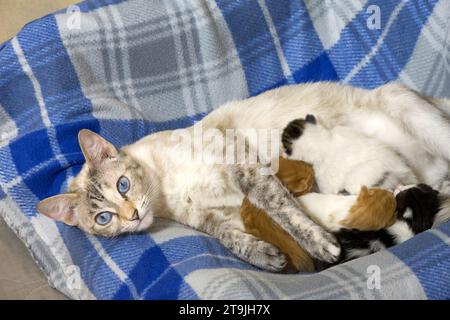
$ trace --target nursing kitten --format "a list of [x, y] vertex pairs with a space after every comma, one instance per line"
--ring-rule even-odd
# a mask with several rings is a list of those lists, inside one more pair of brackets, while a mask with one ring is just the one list
[[[307, 180], [313, 174], [312, 169], [302, 162], [290, 161], [294, 163], [289, 167], [301, 169], [300, 175], [296, 172], [289, 176], [290, 180], [286, 181], [278, 173], [277, 175], [290, 191], [297, 192], [297, 200], [311, 218], [330, 231], [337, 232], [344, 228], [352, 228], [360, 230], [376, 230], [391, 226], [396, 221], [396, 201], [393, 193], [382, 189], [370, 189], [363, 187], [358, 196], [348, 195], [337, 195], [314, 193], [308, 193], [311, 185]], [[273, 244], [283, 252], [288, 259], [288, 270], [299, 272], [314, 271], [315, 267], [314, 261], [308, 253], [301, 247], [262, 210], [252, 205], [248, 200], [244, 199], [240, 212], [243, 221], [247, 232]], [[280, 172], [290, 171], [286, 166], [280, 166]]]
[[363, 231], [355, 229], [342, 229], [334, 233], [337, 237], [341, 245], [342, 250], [339, 262], [343, 262], [373, 253], [378, 251], [401, 243], [411, 238], [417, 234], [432, 228], [437, 220], [444, 222], [439, 215], [440, 210], [443, 204], [443, 198], [438, 191], [425, 184], [418, 184], [396, 191], [397, 209], [397, 221], [389, 227], [373, 231]]
[[417, 178], [399, 154], [393, 151], [389, 147], [373, 138], [368, 137], [348, 127], [338, 125], [329, 129], [320, 124], [313, 115], [307, 115], [305, 119], [297, 119], [290, 122], [284, 130], [282, 136], [284, 151], [288, 159], [302, 160], [313, 165], [318, 189], [323, 193], [335, 194], [342, 193], [358, 194], [362, 186], [375, 187], [392, 190], [399, 184], [405, 185], [417, 183]]
[[[123, 233], [143, 231], [150, 227], [155, 216], [175, 220], [211, 235], [240, 258], [264, 270], [279, 271], [286, 265], [286, 257], [273, 246], [247, 233], [240, 218], [239, 211], [244, 196], [263, 210], [285, 230], [313, 257], [330, 262], [336, 261], [340, 255], [339, 245], [334, 237], [310, 219], [292, 196], [273, 175], [264, 174], [264, 164], [244, 164], [236, 162], [232, 164], [179, 161], [196, 151], [196, 145], [182, 146], [175, 137], [180, 136], [193, 136], [197, 127], [205, 131], [212, 129], [225, 136], [227, 129], [268, 129], [279, 132], [275, 140], [280, 141], [281, 131], [292, 120], [316, 113], [328, 128], [337, 125], [348, 125], [352, 127], [371, 128], [370, 134], [380, 140], [384, 138], [392, 140], [392, 149], [400, 152], [414, 171], [425, 177], [442, 168], [429, 161], [427, 165], [415, 165], [418, 153], [448, 164], [450, 157], [450, 124], [433, 102], [423, 98], [415, 92], [399, 84], [388, 84], [372, 90], [366, 90], [334, 83], [321, 82], [288, 86], [271, 90], [246, 100], [230, 102], [212, 112], [192, 127], [185, 129], [157, 132], [119, 150], [106, 140], [93, 132], [82, 130], [79, 135], [79, 140], [86, 162], [81, 171], [72, 181], [67, 192], [41, 201], [37, 208], [39, 212], [52, 218], [78, 227], [87, 232], [98, 235], [111, 236]], [[256, 143], [251, 136], [240, 132], [250, 149], [258, 149], [262, 145], [271, 145], [267, 140]], [[415, 143], [414, 148], [404, 148], [411, 140]], [[237, 138], [227, 144], [234, 144]], [[372, 122], [377, 116], [378, 122]]]
[[391, 225], [395, 222], [396, 202], [393, 193], [384, 189], [374, 188], [370, 189], [363, 185], [357, 195], [340, 195], [317, 193], [308, 193], [297, 198], [297, 200], [304, 210], [313, 220], [331, 232], [337, 232], [343, 229], [357, 229], [362, 231], [366, 231], [381, 229]]

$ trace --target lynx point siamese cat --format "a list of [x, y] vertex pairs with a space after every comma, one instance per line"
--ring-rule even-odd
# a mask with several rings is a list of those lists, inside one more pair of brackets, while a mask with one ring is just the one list
[[[38, 204], [38, 211], [52, 218], [80, 228], [89, 233], [106, 236], [143, 231], [150, 227], [155, 217], [169, 218], [214, 236], [240, 258], [262, 269], [273, 271], [283, 270], [287, 259], [276, 247], [246, 233], [238, 211], [245, 195], [255, 205], [264, 211], [314, 257], [323, 261], [334, 262], [340, 257], [340, 248], [336, 239], [308, 217], [293, 197], [274, 175], [263, 174], [264, 164], [228, 164], [185, 162], [179, 160], [191, 153], [196, 147], [180, 145], [173, 135], [193, 135], [196, 128], [213, 129], [223, 135], [227, 129], [275, 129], [279, 133], [276, 139], [281, 139], [281, 130], [292, 120], [314, 114], [321, 118], [326, 126], [340, 125], [349, 126], [390, 146], [402, 156], [421, 181], [433, 185], [440, 184], [447, 178], [450, 155], [450, 124], [444, 112], [448, 101], [426, 99], [399, 84], [388, 84], [373, 90], [366, 90], [338, 84], [325, 82], [282, 87], [245, 100], [227, 103], [190, 128], [155, 133], [119, 150], [97, 134], [83, 129], [79, 134], [79, 140], [86, 162], [78, 176], [73, 179], [66, 193], [45, 199]], [[250, 149], [256, 148], [251, 137], [242, 134]]]

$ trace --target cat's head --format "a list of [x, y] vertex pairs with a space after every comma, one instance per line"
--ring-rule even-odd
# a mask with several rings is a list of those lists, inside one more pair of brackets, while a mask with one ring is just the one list
[[419, 184], [400, 187], [398, 186], [394, 193], [397, 201], [397, 218], [406, 222], [415, 234], [422, 232], [431, 228], [433, 225], [442, 206], [442, 200], [439, 194], [439, 192], [428, 185], [424, 184]]
[[85, 158], [86, 162], [80, 172], [71, 182], [67, 192], [43, 200], [36, 206], [39, 212], [51, 218], [79, 228], [89, 233], [104, 236], [114, 236], [122, 233], [142, 231], [146, 229], [152, 224], [158, 198], [159, 186], [158, 177], [125, 152], [118, 149], [112, 144], [97, 134], [88, 130], [81, 130], [78, 137], [80, 146]]

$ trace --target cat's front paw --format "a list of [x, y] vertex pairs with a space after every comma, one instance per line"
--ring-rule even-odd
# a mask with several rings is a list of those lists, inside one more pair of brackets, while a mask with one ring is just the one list
[[341, 253], [341, 247], [335, 236], [325, 230], [319, 226], [312, 226], [309, 235], [305, 249], [315, 258], [325, 262], [332, 263], [338, 261], [340, 257]]
[[254, 265], [261, 269], [273, 272], [280, 272], [286, 267], [287, 263], [287, 258], [279, 249], [272, 245], [264, 241], [260, 240], [257, 245], [254, 251], [250, 262]]

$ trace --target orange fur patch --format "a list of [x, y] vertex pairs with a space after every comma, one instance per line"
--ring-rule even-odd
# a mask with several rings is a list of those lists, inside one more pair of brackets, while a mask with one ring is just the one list
[[290, 190], [293, 195], [297, 197], [301, 195], [305, 194], [311, 191], [313, 185], [315, 180], [314, 173], [312, 166], [302, 161], [298, 161], [290, 160], [280, 157], [279, 160], [279, 169], [276, 175], [285, 186]]
[[[245, 228], [246, 232], [274, 245], [286, 255], [290, 267], [298, 271], [310, 272], [314, 271], [314, 264], [309, 254], [283, 229], [276, 223], [262, 210], [255, 207], [245, 198], [241, 207], [240, 212]], [[299, 196], [310, 191], [314, 182], [314, 173], [312, 168], [308, 163], [279, 158], [279, 169], [277, 176], [283, 183], [295, 196]]]
[[282, 252], [286, 255], [290, 267], [298, 271], [311, 272], [315, 271], [313, 262], [309, 254], [284, 230], [276, 223], [262, 210], [255, 207], [245, 198], [241, 207], [240, 213], [245, 226], [246, 232], [274, 245]]
[[[246, 232], [276, 246], [286, 255], [290, 267], [298, 271], [307, 272], [311, 272], [315, 270], [311, 256], [283, 229], [276, 223], [262, 210], [255, 207], [245, 198], [243, 201], [240, 212], [245, 228]], [[395, 221], [396, 202], [395, 198], [391, 192], [380, 189], [369, 189], [363, 186], [355, 204], [351, 207], [348, 217], [340, 223], [349, 228], [363, 230], [378, 230], [392, 225]], [[308, 164], [300, 161], [288, 160], [280, 157], [279, 168], [277, 176], [295, 196], [300, 196], [311, 191], [314, 181], [314, 173], [312, 167]]]
[[396, 221], [396, 200], [392, 192], [386, 190], [373, 188], [369, 190], [367, 187], [363, 186], [355, 203], [350, 209], [348, 217], [340, 223], [347, 227], [364, 231], [375, 230], [379, 230], [390, 226]]

